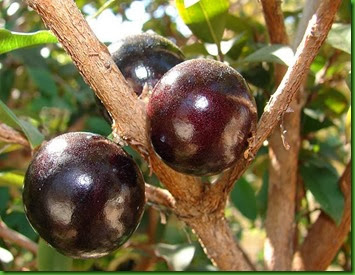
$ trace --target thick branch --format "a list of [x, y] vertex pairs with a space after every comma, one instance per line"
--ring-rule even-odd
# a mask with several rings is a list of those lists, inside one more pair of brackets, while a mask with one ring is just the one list
[[[202, 246], [206, 254], [209, 255], [213, 263], [217, 265], [220, 270], [228, 271], [235, 270], [251, 271], [252, 268], [245, 259], [242, 252], [236, 243], [233, 235], [223, 215], [204, 215], [197, 219], [186, 219], [184, 220], [193, 230], [199, 237]], [[209, 244], [207, 246], [203, 244]]]
[[35, 254], [37, 253], [37, 244], [32, 241], [26, 237], [15, 231], [7, 227], [6, 224], [1, 221], [0, 222], [0, 236], [3, 240], [8, 241], [26, 249], [30, 251]]
[[283, 14], [281, 8], [281, 1], [277, 0], [261, 0], [264, 16], [270, 39], [271, 44], [288, 44], [288, 38], [285, 27]]
[[[267, 236], [264, 247], [264, 259], [265, 265], [268, 270], [290, 270], [293, 254], [293, 248], [292, 243], [294, 228], [295, 202], [296, 185], [297, 181], [298, 155], [300, 140], [300, 108], [296, 96], [291, 103], [292, 113], [285, 115], [280, 125], [286, 129], [288, 133], [284, 133], [280, 127], [276, 127], [269, 138], [269, 177], [268, 204], [265, 225]], [[261, 0], [263, 11], [271, 43], [276, 44], [288, 44], [288, 40], [280, 1], [274, 0]], [[288, 67], [278, 64], [274, 64], [275, 84], [279, 85]]]
[[30, 147], [30, 145], [26, 138], [20, 133], [12, 128], [2, 123], [0, 123], [0, 140], [5, 142], [10, 143], [19, 144], [25, 147]]
[[299, 251], [295, 256], [294, 261], [294, 270], [302, 270], [323, 271], [328, 267], [343, 243], [350, 230], [351, 218], [351, 161], [350, 161], [339, 181], [340, 187], [344, 195], [345, 201], [345, 205], [343, 215], [340, 224], [337, 226], [323, 211], [320, 215], [309, 231], [307, 236], [302, 245]]

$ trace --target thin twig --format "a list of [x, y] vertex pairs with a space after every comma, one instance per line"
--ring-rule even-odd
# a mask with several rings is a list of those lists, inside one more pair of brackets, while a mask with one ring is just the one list
[[167, 207], [171, 209], [175, 208], [175, 199], [168, 190], [152, 186], [152, 185], [146, 183], [145, 186], [145, 193], [148, 201], [153, 203]]
[[5, 124], [1, 123], [0, 124], [0, 140], [5, 142], [10, 143], [19, 144], [25, 147], [31, 148], [30, 147], [30, 145], [27, 139], [19, 132]]
[[21, 234], [7, 227], [5, 223], [1, 221], [0, 222], [0, 238], [1, 238], [5, 241], [7, 241], [13, 243], [30, 251], [35, 254], [37, 253], [38, 248], [37, 244]]

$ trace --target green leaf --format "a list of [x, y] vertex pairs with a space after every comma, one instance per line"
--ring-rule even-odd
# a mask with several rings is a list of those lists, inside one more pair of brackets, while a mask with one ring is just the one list
[[337, 225], [340, 223], [342, 216], [344, 208], [344, 197], [339, 187], [338, 180], [339, 176], [333, 166], [318, 159], [317, 160], [305, 162], [300, 168], [300, 171], [305, 183], [305, 185], [319, 203], [324, 211], [334, 220]]
[[35, 148], [41, 144], [44, 139], [44, 136], [31, 124], [21, 119], [17, 118], [15, 114], [0, 100], [0, 121], [14, 128], [22, 131], [26, 136], [31, 145], [32, 148]]
[[304, 107], [302, 118], [302, 125], [303, 125], [301, 130], [302, 134], [306, 134], [320, 130], [334, 125], [331, 120], [328, 119], [322, 111], [313, 109], [305, 108]]
[[0, 54], [12, 51], [16, 49], [42, 44], [49, 43], [58, 43], [57, 38], [49, 31], [39, 31], [32, 33], [24, 33], [12, 32], [8, 30], [4, 29], [0, 29]]
[[7, 208], [11, 198], [10, 197], [9, 188], [7, 187], [1, 187], [0, 185], [0, 215], [2, 216], [5, 212]]
[[182, 271], [186, 269], [190, 264], [194, 256], [195, 252], [196, 249], [194, 245], [189, 244], [173, 245], [161, 243], [160, 243], [156, 245], [156, 250], [157, 254], [166, 260], [169, 266], [173, 268], [174, 271]]
[[178, 12], [186, 25], [187, 25], [196, 36], [205, 42], [219, 44], [222, 38], [225, 26], [226, 20], [226, 16], [228, 12], [229, 6], [229, 1], [225, 0], [213, 1], [215, 0], [177, 0], [175, 1]]
[[6, 223], [8, 227], [24, 235], [34, 241], [38, 238], [38, 236], [29, 223], [24, 212], [22, 204], [20, 205], [16, 205], [15, 206], [13, 202], [9, 204], [9, 208], [2, 217], [4, 222]]
[[42, 239], [40, 239], [38, 249], [37, 263], [39, 272], [40, 271], [71, 271], [72, 267], [73, 259], [65, 256], [56, 251], [55, 249], [50, 246]]
[[7, 171], [5, 172], [0, 172], [0, 186], [15, 186], [22, 187], [24, 178], [24, 176], [20, 174], [11, 171]]
[[327, 116], [336, 117], [346, 112], [349, 106], [348, 98], [340, 91], [334, 88], [330, 87], [325, 87], [317, 90], [317, 97], [310, 103], [309, 108], [312, 109], [322, 110]]
[[256, 51], [248, 56], [243, 60], [246, 62], [271, 62], [280, 64], [290, 66], [294, 56], [294, 54], [292, 50], [289, 46], [279, 45], [269, 45], [261, 48]]
[[248, 65], [249, 66], [241, 71], [241, 75], [245, 78], [248, 83], [260, 88], [266, 89], [270, 89], [270, 87], [272, 79], [271, 72], [267, 70], [259, 63], [258, 64]]
[[331, 30], [329, 32], [327, 39], [327, 43], [328, 43], [333, 47], [337, 49], [341, 50], [349, 54], [351, 54], [351, 24], [347, 24], [335, 23], [332, 26]]
[[38, 67], [38, 68], [31, 67], [27, 67], [29, 75], [33, 81], [39, 89], [42, 94], [43, 95], [47, 97], [52, 97], [56, 95], [57, 95], [57, 87], [53, 78], [53, 77], [47, 69]]
[[227, 56], [233, 59], [233, 60], [237, 60], [242, 53], [243, 49], [247, 42], [248, 41], [248, 37], [246, 33], [244, 32], [235, 37], [234, 40], [233, 44], [231, 48], [227, 53]]
[[231, 193], [231, 197], [232, 201], [234, 204], [243, 215], [251, 220], [255, 220], [257, 215], [257, 206], [255, 194], [253, 189], [248, 182], [244, 178], [240, 178], [242, 179], [238, 180], [233, 189]]
[[14, 83], [15, 77], [15, 70], [8, 69], [10, 70], [4, 70], [0, 71], [0, 100], [2, 100], [6, 102], [9, 97]]
[[261, 187], [259, 191], [256, 196], [256, 200], [257, 208], [259, 213], [262, 217], [265, 216], [267, 208], [268, 196], [268, 190], [269, 176], [268, 171], [265, 171], [264, 175], [263, 176], [263, 182]]
[[190, 57], [207, 56], [208, 54], [208, 53], [204, 45], [204, 44], [196, 42], [190, 45], [186, 45], [182, 47], [182, 50], [184, 54], [186, 57]]

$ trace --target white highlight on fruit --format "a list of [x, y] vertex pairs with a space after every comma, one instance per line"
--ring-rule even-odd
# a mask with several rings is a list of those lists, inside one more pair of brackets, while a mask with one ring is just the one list
[[200, 96], [202, 95], [198, 96], [194, 104], [195, 107], [200, 110], [205, 110], [209, 105], [208, 99], [204, 96]]
[[79, 184], [83, 186], [87, 186], [92, 184], [92, 179], [89, 175], [85, 174], [83, 174], [79, 176], [77, 180]]
[[148, 73], [145, 67], [143, 66], [139, 66], [135, 69], [135, 73], [138, 78], [143, 79], [148, 77]]
[[68, 145], [67, 141], [63, 138], [56, 138], [53, 142], [49, 142], [46, 149], [48, 153], [53, 155], [53, 154], [57, 155], [54, 157], [57, 157], [65, 150]]
[[161, 78], [161, 83], [164, 85], [169, 85], [169, 86], [175, 83], [177, 78], [178, 78], [179, 74], [179, 72], [175, 70], [173, 71], [171, 71], [165, 74], [163, 78]]
[[183, 141], [187, 141], [191, 140], [195, 129], [194, 130], [194, 125], [191, 124], [180, 120], [176, 120], [173, 122], [173, 126], [175, 131], [179, 138]]

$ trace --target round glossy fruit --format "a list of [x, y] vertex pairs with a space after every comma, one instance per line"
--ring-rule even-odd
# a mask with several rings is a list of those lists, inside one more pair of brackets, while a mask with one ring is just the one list
[[[176, 65], [184, 61], [184, 55], [176, 45], [169, 40], [159, 35], [151, 33], [144, 33], [140, 34], [128, 36], [110, 45], [109, 50], [115, 63], [129, 84], [133, 89], [137, 95], [141, 95], [144, 87], [146, 85], [146, 89], [151, 90], [162, 76], [170, 69]], [[105, 118], [111, 123], [111, 119], [100, 100], [96, 98], [97, 101]]]
[[249, 91], [247, 84], [241, 75], [232, 68], [220, 62], [204, 59], [198, 59], [183, 62], [167, 72], [155, 86], [147, 107], [147, 112], [150, 123], [150, 137], [154, 149], [164, 162], [177, 171], [198, 176], [215, 174], [219, 173], [234, 164], [243, 154], [248, 145], [248, 139], [252, 137], [257, 123], [257, 114], [254, 100]]
[[121, 246], [134, 232], [141, 219], [145, 202], [144, 181], [139, 169], [132, 159], [116, 144], [101, 136], [89, 133], [78, 132], [64, 134], [53, 139], [41, 147], [30, 164], [26, 173], [23, 194], [23, 199], [26, 215], [31, 224], [41, 237], [60, 252], [74, 258], [87, 258], [104, 256]]

